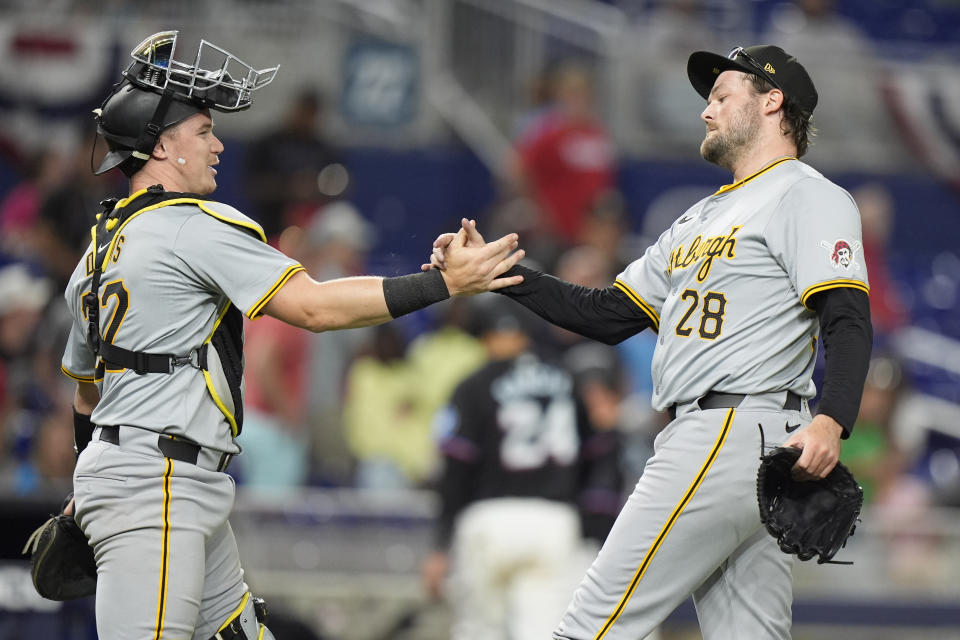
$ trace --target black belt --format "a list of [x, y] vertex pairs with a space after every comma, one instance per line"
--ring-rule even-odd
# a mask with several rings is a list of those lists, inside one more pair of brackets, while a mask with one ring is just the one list
[[[733, 408], [738, 407], [747, 396], [746, 394], [735, 394], [710, 391], [698, 400], [699, 409], [704, 410], [722, 408]], [[783, 407], [784, 410], [800, 410], [802, 405], [801, 397], [791, 391], [788, 391]], [[677, 404], [669, 406], [667, 410], [671, 420], [676, 419]]]
[[[200, 445], [189, 441], [159, 434], [157, 444], [158, 448], [164, 457], [196, 465], [202, 448]], [[120, 426], [102, 426], [99, 437], [100, 440], [119, 446], [120, 442]], [[222, 453], [216, 471], [225, 471], [232, 457], [232, 454]]]

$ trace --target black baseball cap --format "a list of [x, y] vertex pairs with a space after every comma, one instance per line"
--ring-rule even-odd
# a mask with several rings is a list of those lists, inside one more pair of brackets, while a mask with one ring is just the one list
[[688, 59], [687, 70], [690, 81], [695, 89], [703, 98], [707, 98], [718, 76], [723, 72], [729, 70], [736, 70], [762, 77], [797, 103], [807, 114], [812, 113], [818, 102], [818, 94], [809, 75], [803, 66], [792, 56], [779, 47], [772, 45], [757, 45], [749, 47], [736, 47], [725, 57], [711, 52], [699, 51], [692, 53]]
[[471, 335], [480, 338], [488, 334], [504, 332], [520, 332], [529, 336], [538, 332], [538, 327], [543, 321], [531, 311], [514, 301], [500, 295], [478, 296], [471, 298], [468, 306], [469, 316], [465, 327]]

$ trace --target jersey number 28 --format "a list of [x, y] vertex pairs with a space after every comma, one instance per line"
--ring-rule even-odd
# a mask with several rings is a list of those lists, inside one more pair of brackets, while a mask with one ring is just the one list
[[[724, 294], [710, 290], [703, 296], [698, 331], [700, 339], [713, 340], [721, 335], [723, 321], [727, 300]], [[689, 337], [693, 331], [693, 326], [687, 326], [691, 316], [700, 305], [701, 299], [699, 292], [693, 289], [686, 289], [680, 296], [682, 300], [689, 301], [689, 306], [674, 330], [678, 336]]]

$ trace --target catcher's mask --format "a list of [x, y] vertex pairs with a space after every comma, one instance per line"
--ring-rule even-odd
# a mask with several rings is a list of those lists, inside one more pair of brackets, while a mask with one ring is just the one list
[[240, 111], [251, 107], [252, 92], [273, 81], [279, 66], [257, 70], [225, 50], [203, 39], [191, 64], [175, 60], [178, 31], [165, 31], [151, 35], [133, 49], [130, 56], [134, 59], [123, 72], [123, 79], [98, 109], [94, 110], [98, 133], [107, 141], [109, 152], [94, 173], [98, 175], [117, 167], [129, 177], [136, 173], [149, 158], [162, 131], [197, 113], [210, 109], [225, 112]]

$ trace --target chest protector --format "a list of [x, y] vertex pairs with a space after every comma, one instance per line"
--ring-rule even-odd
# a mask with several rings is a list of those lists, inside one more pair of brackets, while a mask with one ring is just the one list
[[[153, 353], [128, 349], [104, 340], [100, 330], [100, 314], [99, 290], [103, 272], [114, 250], [120, 230], [136, 215], [171, 205], [194, 204], [206, 213], [201, 204], [206, 201], [193, 194], [167, 192], [158, 186], [147, 189], [145, 193], [129, 201], [105, 200], [92, 232], [94, 248], [91, 291], [84, 295], [82, 304], [88, 322], [86, 340], [89, 347], [100, 360], [97, 377], [101, 377], [104, 369], [131, 369], [137, 374], [172, 374], [179, 366], [192, 366], [201, 370], [211, 398], [230, 424], [234, 437], [241, 433], [243, 420], [243, 314], [229, 301], [219, 313], [212, 332], [203, 343], [186, 354]], [[236, 224], [237, 228], [250, 233], [256, 232], [243, 224]], [[232, 222], [219, 216], [214, 216], [226, 224]]]

